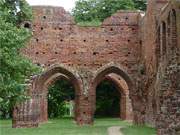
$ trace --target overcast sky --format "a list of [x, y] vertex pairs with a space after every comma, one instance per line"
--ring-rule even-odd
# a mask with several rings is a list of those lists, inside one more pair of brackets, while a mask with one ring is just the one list
[[75, 1], [77, 0], [25, 0], [31, 5], [45, 5], [56, 6], [60, 6], [64, 7], [67, 11], [70, 11], [75, 5]]

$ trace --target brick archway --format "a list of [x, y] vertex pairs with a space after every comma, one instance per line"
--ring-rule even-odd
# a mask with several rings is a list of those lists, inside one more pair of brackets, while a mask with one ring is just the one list
[[75, 92], [75, 120], [77, 119], [79, 110], [80, 99], [79, 98], [82, 92], [82, 82], [80, 78], [78, 73], [74, 70], [68, 67], [61, 65], [55, 65], [51, 67], [43, 73], [41, 74], [36, 83], [36, 89], [39, 90], [39, 94], [43, 96], [41, 97], [40, 102], [40, 112], [39, 121], [42, 122], [46, 122], [48, 119], [47, 105], [47, 101], [48, 87], [54, 83], [58, 80], [61, 79], [65, 79], [69, 81], [74, 86]]
[[32, 98], [29, 100], [24, 102], [19, 105], [16, 106], [13, 113], [13, 127], [36, 127], [41, 122], [46, 122], [47, 120], [47, 100], [48, 86], [53, 83], [57, 80], [61, 78], [68, 79], [73, 85], [75, 89], [75, 120], [77, 120], [80, 115], [78, 115], [81, 111], [79, 106], [81, 105], [80, 96], [81, 94], [82, 96], [82, 88], [83, 90], [82, 82], [80, 78], [78, 73], [74, 70], [70, 68], [63, 65], [58, 64], [51, 67], [45, 71], [41, 74], [35, 77], [31, 83], [31, 87], [29, 87], [28, 94]]
[[[117, 89], [122, 89], [122, 91], [119, 91], [124, 95], [126, 94], [121, 85], [113, 78], [109, 76], [111, 73], [112, 75], [112, 73], [117, 75], [123, 79], [126, 83], [128, 87], [128, 90], [132, 91], [133, 87], [133, 84], [131, 79], [124, 69], [119, 66], [119, 65], [113, 63], [109, 63], [111, 64], [108, 64], [99, 69], [94, 75], [94, 77], [93, 77], [90, 89], [91, 94], [92, 98], [92, 106], [93, 112], [95, 112], [96, 100], [96, 88], [99, 83], [103, 80], [105, 79], [109, 79], [114, 82], [115, 82], [116, 86], [120, 88]], [[123, 113], [122, 115], [122, 119], [126, 119], [126, 117]], [[133, 119], [132, 116], [130, 117], [131, 121]], [[124, 101], [126, 102], [125, 99]], [[128, 93], [129, 95], [129, 92]]]
[[105, 76], [104, 80], [107, 80], [113, 83], [120, 94], [121, 98], [120, 96], [120, 103], [119, 101], [120, 107], [120, 119], [125, 120], [131, 120], [129, 121], [133, 120], [132, 105], [131, 101], [129, 97], [129, 90], [127, 84], [124, 79], [117, 77], [119, 76], [109, 75], [107, 76]]
[[[71, 80], [66, 76], [60, 73], [58, 73], [54, 75], [47, 80], [45, 82], [43, 86], [43, 92], [44, 96], [43, 101], [40, 105], [40, 116], [39, 120], [41, 123], [49, 121], [48, 120], [48, 103], [47, 99], [48, 101], [47, 97], [49, 90], [49, 88], [48, 90], [49, 86], [53, 85], [56, 81], [61, 80], [65, 80], [69, 82], [70, 82], [71, 85], [73, 85], [74, 88], [74, 84], [71, 83]], [[74, 105], [76, 105], [75, 108], [75, 109], [77, 108], [77, 104]], [[75, 95], [77, 91], [78, 92], [77, 90], [75, 93]], [[77, 97], [76, 95], [75, 97]], [[76, 110], [75, 111], [76, 113]], [[76, 115], [75, 116], [76, 118]]]

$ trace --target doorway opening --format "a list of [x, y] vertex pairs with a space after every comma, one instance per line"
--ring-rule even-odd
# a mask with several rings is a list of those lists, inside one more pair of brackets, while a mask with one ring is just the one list
[[120, 117], [121, 112], [120, 108], [121, 95], [116, 86], [111, 81], [107, 80], [102, 80], [104, 81], [100, 82], [96, 89], [96, 107], [95, 116], [96, 118], [100, 118], [104, 117], [106, 118], [110, 117], [112, 118], [116, 118]]
[[48, 117], [51, 118], [73, 118], [75, 113], [75, 89], [74, 87], [69, 80], [63, 79], [59, 79], [61, 80], [57, 80], [53, 85], [49, 86], [48, 91]]

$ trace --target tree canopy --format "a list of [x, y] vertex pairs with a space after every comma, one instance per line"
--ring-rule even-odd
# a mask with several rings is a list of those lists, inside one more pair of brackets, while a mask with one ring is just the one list
[[135, 8], [136, 9], [144, 11], [146, 10], [147, 2], [147, 0], [133, 0]]
[[75, 18], [75, 20], [77, 23], [82, 22], [90, 22], [95, 20], [98, 21], [102, 22], [104, 19], [110, 16], [118, 10], [134, 10], [136, 9], [141, 10], [145, 10], [146, 8], [146, 0], [78, 0], [77, 2], [76, 0], [76, 5], [74, 9], [73, 8], [72, 13]]
[[17, 24], [15, 25], [19, 24], [24, 21], [31, 20], [32, 20], [32, 12], [31, 8], [25, 0], [1, 0], [0, 3], [0, 15], [1, 19], [2, 19], [6, 22], [12, 23], [13, 24]]
[[7, 118], [12, 108], [14, 104], [25, 99], [26, 98], [25, 93], [25, 79], [26, 79], [35, 72], [38, 71], [38, 68], [32, 64], [29, 60], [21, 55], [20, 51], [27, 43], [31, 36], [31, 34], [30, 30], [20, 27], [21, 22], [25, 21], [26, 20], [31, 20], [32, 16], [31, 8], [28, 5], [25, 0], [1, 0], [0, 3], [0, 58], [0, 116], [5, 115], [6, 115]]

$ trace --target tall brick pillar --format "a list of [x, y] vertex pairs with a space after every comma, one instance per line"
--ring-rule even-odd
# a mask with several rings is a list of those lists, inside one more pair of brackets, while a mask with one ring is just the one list
[[91, 78], [92, 74], [90, 71], [89, 71], [85, 69], [81, 69], [80, 72], [81, 79], [83, 80], [83, 87], [81, 93], [80, 91], [79, 100], [77, 111], [77, 116], [76, 120], [79, 125], [86, 125], [93, 124], [93, 119], [94, 109], [92, 105], [93, 101], [94, 103], [92, 90], [90, 88], [90, 84], [92, 77]]
[[80, 95], [80, 99], [79, 108], [77, 108], [77, 116], [76, 120], [79, 125], [88, 125], [93, 123], [93, 111], [92, 109], [90, 100], [91, 100], [89, 96], [84, 95]]
[[33, 98], [20, 104], [15, 106], [13, 112], [13, 117], [12, 124], [13, 128], [32, 127], [37, 127], [39, 122], [38, 120], [39, 114], [39, 109], [38, 105], [39, 99], [35, 98]]
[[46, 96], [47, 95], [42, 95], [40, 99], [40, 110], [41, 108], [39, 120], [41, 123], [44, 123], [48, 121], [48, 109], [47, 111], [48, 107], [48, 101], [46, 100], [48, 100]]

